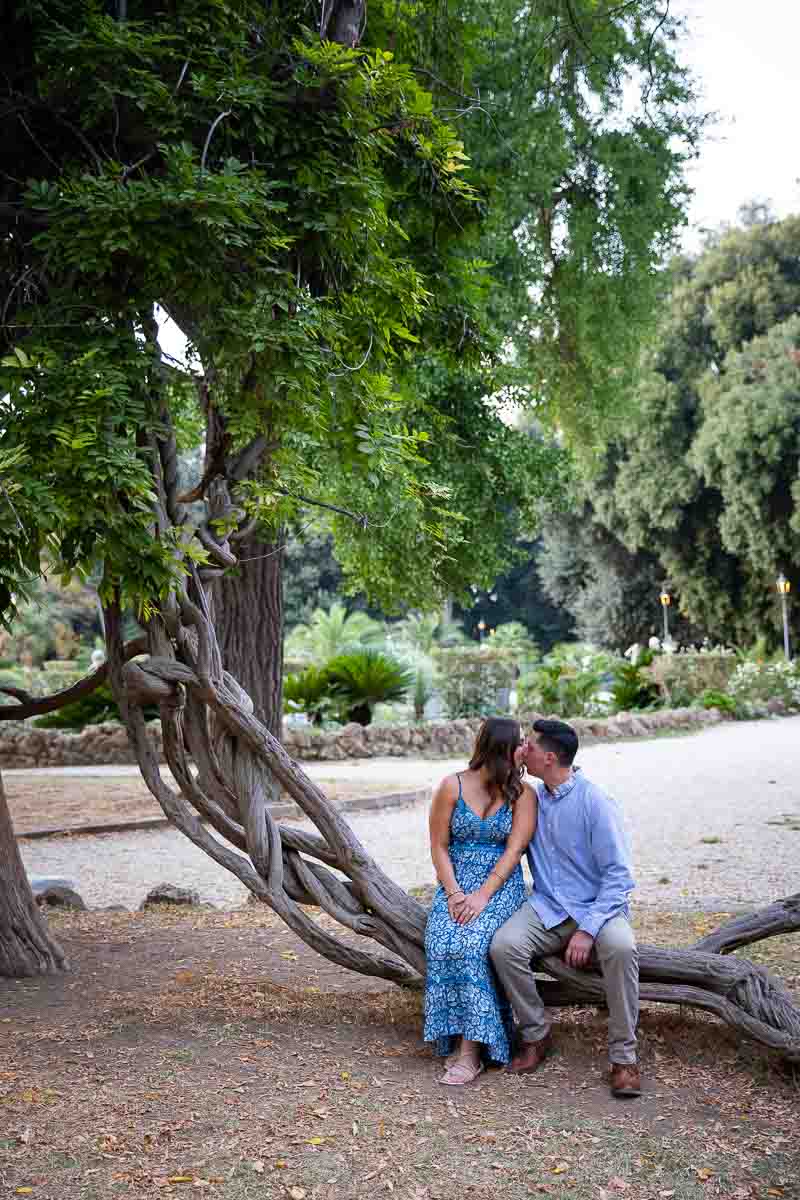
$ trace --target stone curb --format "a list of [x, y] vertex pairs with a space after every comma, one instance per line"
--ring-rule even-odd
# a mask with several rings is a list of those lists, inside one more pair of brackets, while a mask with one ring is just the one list
[[[37, 828], [16, 834], [18, 841], [34, 840], [60, 836], [87, 836], [112, 833], [129, 832], [165, 827], [171, 824], [165, 816], [135, 820], [82, 825], [62, 828]], [[336, 806], [338, 811], [343, 812], [377, 810], [407, 806], [429, 799], [431, 788], [424, 788], [413, 791], [356, 798], [346, 801]], [[305, 817], [302, 811], [295, 803], [284, 803], [270, 807], [271, 814], [275, 819]]]

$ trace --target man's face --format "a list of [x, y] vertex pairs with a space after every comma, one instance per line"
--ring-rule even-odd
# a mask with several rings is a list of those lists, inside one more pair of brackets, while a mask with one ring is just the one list
[[524, 764], [528, 773], [541, 779], [543, 771], [551, 764], [554, 757], [552, 753], [544, 750], [539, 743], [538, 735], [534, 730], [525, 738], [520, 748], [520, 762]]

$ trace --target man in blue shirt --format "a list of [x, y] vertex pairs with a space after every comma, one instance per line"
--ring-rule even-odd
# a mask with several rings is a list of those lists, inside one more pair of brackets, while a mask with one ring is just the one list
[[524, 1046], [506, 1069], [513, 1074], [534, 1072], [551, 1049], [550, 1025], [531, 970], [532, 959], [563, 952], [566, 963], [577, 970], [599, 964], [605, 982], [609, 1015], [610, 1090], [618, 1097], [639, 1096], [641, 1088], [636, 1058], [636, 1031], [639, 997], [638, 952], [629, 920], [628, 899], [634, 885], [625, 837], [615, 803], [572, 765], [579, 743], [574, 729], [562, 721], [540, 719], [518, 753], [529, 774], [537, 777], [538, 816], [536, 830], [527, 852], [535, 887], [528, 901], [495, 934], [489, 954], [515, 1012]]

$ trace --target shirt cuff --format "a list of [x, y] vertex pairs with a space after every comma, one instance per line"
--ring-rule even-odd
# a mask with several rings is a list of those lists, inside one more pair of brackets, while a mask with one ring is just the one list
[[585, 932], [595, 940], [600, 929], [605, 922], [602, 918], [593, 917], [590, 913], [578, 927], [577, 932]]

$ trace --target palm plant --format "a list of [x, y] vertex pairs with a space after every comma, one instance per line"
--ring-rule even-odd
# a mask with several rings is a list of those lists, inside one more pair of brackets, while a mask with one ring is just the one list
[[445, 644], [451, 645], [464, 640], [463, 630], [456, 623], [443, 621], [439, 612], [425, 613], [411, 612], [395, 627], [399, 640], [419, 654], [429, 656], [435, 646]]
[[351, 646], [375, 643], [384, 637], [383, 626], [364, 613], [356, 611], [348, 614], [344, 604], [335, 601], [327, 610], [320, 608], [316, 609], [307, 625], [302, 624], [295, 627], [286, 639], [285, 650], [288, 657], [303, 658], [318, 663], [326, 663], [332, 658], [343, 653]]
[[397, 660], [377, 650], [368, 648], [338, 656], [327, 664], [326, 670], [332, 682], [333, 693], [340, 698], [346, 707], [347, 719], [367, 726], [372, 721], [372, 710], [375, 704], [403, 700], [414, 683], [414, 673]]
[[524, 624], [518, 621], [510, 621], [499, 625], [494, 630], [491, 636], [491, 643], [494, 648], [501, 649], [506, 649], [516, 655], [519, 664], [526, 664], [535, 662], [539, 657], [539, 648]]

